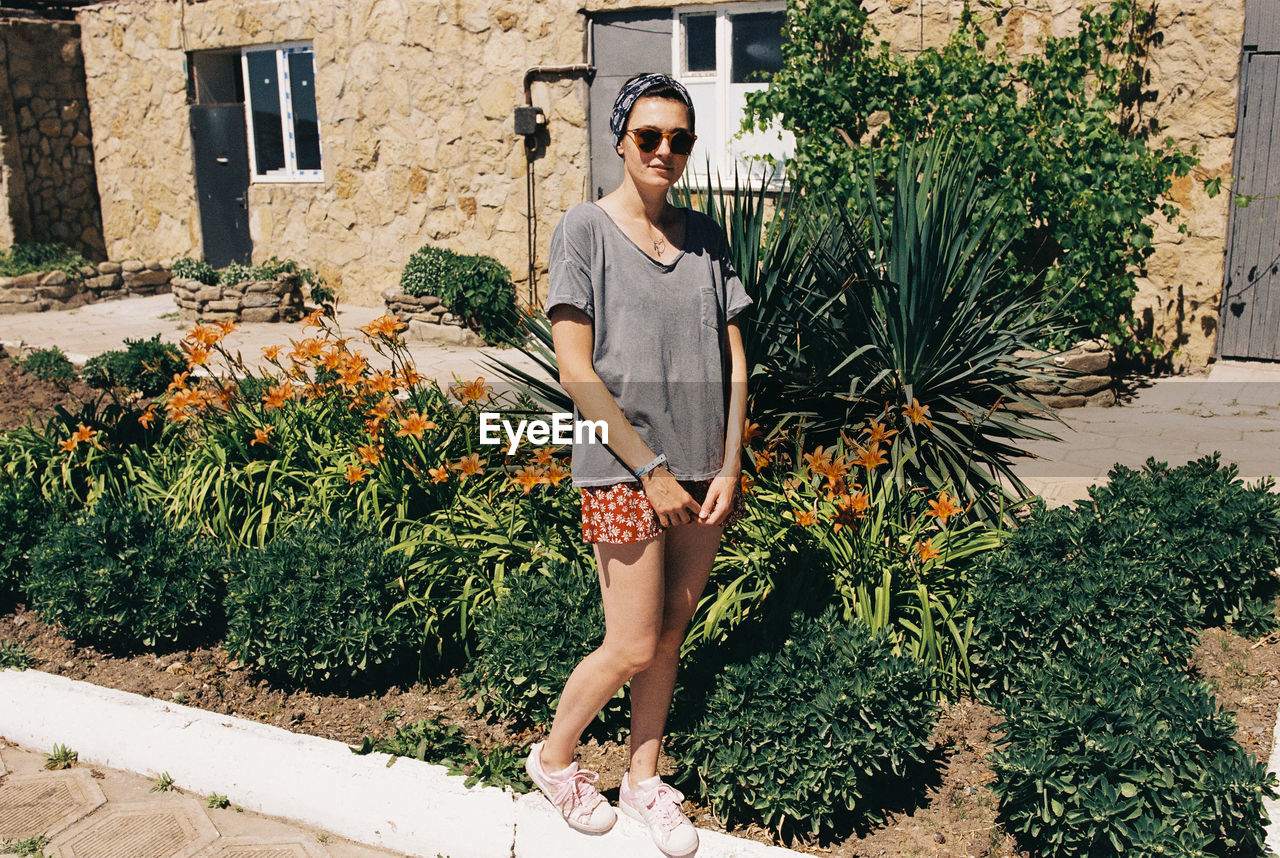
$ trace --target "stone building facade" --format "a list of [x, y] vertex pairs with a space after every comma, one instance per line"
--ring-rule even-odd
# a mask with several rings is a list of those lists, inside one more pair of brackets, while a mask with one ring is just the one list
[[[522, 301], [541, 297], [550, 232], [563, 210], [594, 195], [591, 155], [611, 143], [599, 138], [599, 103], [611, 99], [615, 79], [589, 81], [574, 73], [538, 75], [529, 93], [548, 121], [530, 158], [512, 123], [527, 68], [591, 62], [592, 27], [601, 20], [633, 13], [659, 21], [677, 9], [720, 9], [743, 3], [677, 0], [353, 0], [349, 2], [117, 0], [79, 12], [88, 102], [97, 118], [91, 132], [108, 258], [202, 256], [202, 208], [191, 126], [191, 71], [204, 57], [247, 48], [302, 46], [313, 54], [320, 169], [289, 181], [253, 180], [244, 197], [254, 262], [273, 255], [292, 258], [320, 272], [347, 302], [377, 304], [411, 253], [425, 243], [493, 255], [513, 270]], [[1207, 197], [1203, 181], [1220, 177], [1230, 186], [1244, 1], [1171, 0], [1156, 7], [1162, 39], [1146, 62], [1155, 99], [1143, 109], [1179, 149], [1197, 148], [1202, 165], [1175, 184], [1169, 196], [1183, 209], [1189, 235], [1155, 215], [1156, 250], [1142, 274], [1136, 308], [1152, 336], [1179, 350], [1175, 365], [1202, 367], [1213, 353], [1229, 196]], [[875, 24], [898, 51], [939, 44], [954, 27], [962, 0], [864, 0]], [[1071, 32], [1084, 0], [1036, 0], [1010, 10], [997, 37], [1014, 52], [1034, 49], [1038, 36]], [[530, 228], [526, 179], [532, 168], [535, 284], [528, 284]], [[671, 68], [672, 54], [657, 53], [651, 66]]]
[[23, 241], [57, 241], [74, 247], [91, 259], [103, 259], [104, 246], [79, 28], [71, 23], [0, 19], [0, 247]]

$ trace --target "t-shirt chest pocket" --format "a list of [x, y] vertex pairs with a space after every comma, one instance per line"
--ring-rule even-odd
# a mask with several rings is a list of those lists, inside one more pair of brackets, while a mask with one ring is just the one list
[[718, 291], [714, 282], [703, 283], [699, 287], [700, 318], [703, 325], [716, 330], [720, 329], [721, 310]]

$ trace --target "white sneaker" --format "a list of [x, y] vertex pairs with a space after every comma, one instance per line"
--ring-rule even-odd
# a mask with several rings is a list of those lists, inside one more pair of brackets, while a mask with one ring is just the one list
[[654, 842], [661, 851], [671, 858], [685, 858], [698, 850], [699, 841], [696, 829], [680, 808], [685, 797], [675, 788], [665, 783], [657, 776], [651, 777], [632, 788], [629, 771], [624, 775], [619, 791], [619, 807], [623, 813], [646, 825]]
[[544, 742], [538, 742], [532, 746], [524, 767], [531, 779], [572, 828], [587, 834], [601, 834], [609, 830], [616, 821], [617, 813], [593, 784], [599, 776], [596, 772], [580, 768], [577, 760], [564, 770], [554, 773], [547, 773], [541, 762], [540, 755]]

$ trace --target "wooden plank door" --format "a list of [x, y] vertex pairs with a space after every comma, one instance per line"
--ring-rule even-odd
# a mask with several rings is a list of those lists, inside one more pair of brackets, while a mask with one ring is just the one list
[[1280, 0], [1246, 0], [1246, 7], [1232, 192], [1233, 204], [1230, 208], [1217, 350], [1221, 357], [1280, 360]]

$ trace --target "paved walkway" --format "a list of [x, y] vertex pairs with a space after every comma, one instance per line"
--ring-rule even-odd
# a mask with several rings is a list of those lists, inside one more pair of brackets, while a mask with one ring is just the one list
[[46, 755], [0, 740], [0, 842], [48, 838], [30, 854], [69, 858], [151, 858], [155, 856], [189, 856], [193, 858], [374, 858], [403, 854], [359, 844], [328, 832], [232, 807], [208, 807], [208, 796], [196, 796], [181, 790], [151, 792], [154, 780], [103, 766], [80, 763], [68, 769], [45, 770]]
[[[188, 794], [149, 794], [151, 780], [97, 766], [45, 773], [42, 754], [12, 745], [0, 746], [0, 764], [10, 772], [0, 781], [0, 840], [51, 833], [55, 838], [46, 850], [60, 858], [194, 856], [355, 856], [397, 854], [362, 846], [313, 829], [231, 809], [209, 809]], [[1215, 365], [1207, 376], [1158, 380], [1138, 385], [1117, 407], [1072, 409], [1061, 413], [1064, 423], [1051, 428], [1062, 440], [1026, 445], [1038, 457], [1018, 464], [1016, 472], [1053, 505], [1086, 496], [1086, 487], [1102, 480], [1116, 461], [1137, 468], [1150, 456], [1176, 465], [1217, 450], [1249, 480], [1280, 475], [1280, 364], [1226, 362]], [[163, 295], [90, 305], [75, 311], [0, 317], [0, 340], [7, 348], [59, 346], [76, 361], [123, 345], [125, 339], [157, 335], [176, 343], [187, 327], [174, 318], [171, 297]], [[531, 366], [517, 351], [415, 343], [409, 348], [420, 371], [443, 381], [493, 374], [483, 363], [494, 356]], [[298, 325], [243, 325], [227, 342], [250, 362], [258, 361], [261, 348], [303, 336]], [[380, 309], [346, 307], [339, 318], [344, 330], [352, 331], [381, 313]]]

